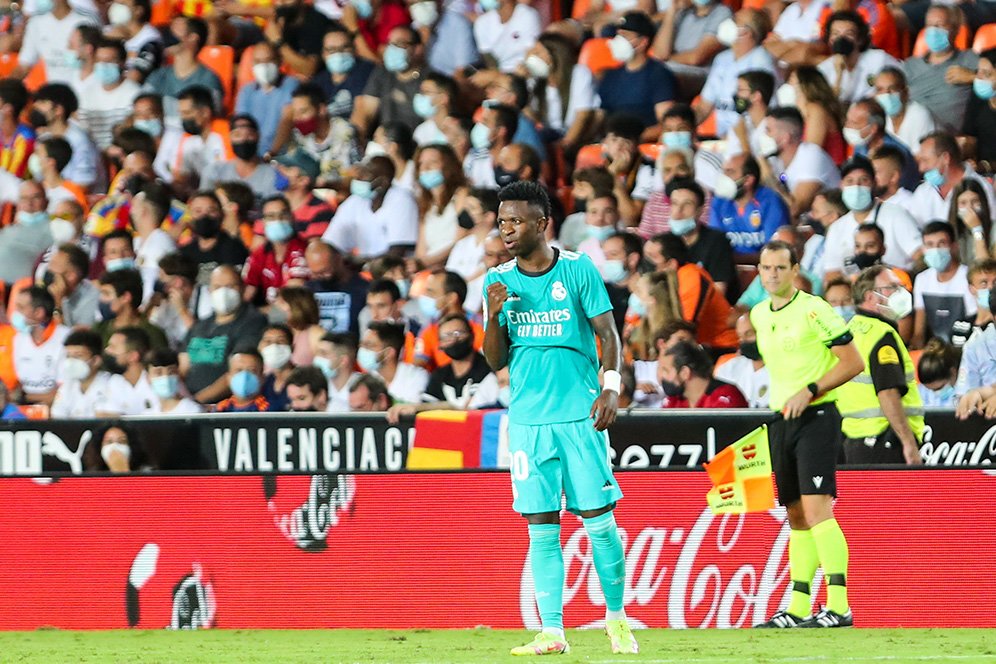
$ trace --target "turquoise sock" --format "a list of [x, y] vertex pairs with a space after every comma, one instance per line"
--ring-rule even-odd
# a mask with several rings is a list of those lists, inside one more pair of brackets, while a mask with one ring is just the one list
[[530, 541], [529, 551], [537, 604], [543, 628], [563, 630], [563, 591], [565, 579], [565, 571], [560, 539], [560, 524], [530, 524], [528, 528]]
[[595, 566], [605, 598], [607, 610], [615, 612], [623, 609], [625, 582], [625, 554], [612, 511], [590, 519], [582, 519], [591, 543]]

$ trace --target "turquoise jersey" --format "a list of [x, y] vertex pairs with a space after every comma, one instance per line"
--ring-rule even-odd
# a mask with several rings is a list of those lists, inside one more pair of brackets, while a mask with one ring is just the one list
[[511, 399], [509, 406], [509, 422], [515, 424], [536, 425], [576, 421], [588, 418], [593, 403], [600, 391], [598, 379], [599, 361], [591, 319], [612, 309], [604, 282], [590, 258], [583, 254], [555, 249], [554, 263], [542, 274], [522, 273], [514, 259], [488, 271], [484, 281], [484, 306], [487, 307], [487, 287], [494, 282], [504, 283], [508, 290], [508, 298], [499, 317], [501, 325], [507, 328], [510, 341], [509, 360]]

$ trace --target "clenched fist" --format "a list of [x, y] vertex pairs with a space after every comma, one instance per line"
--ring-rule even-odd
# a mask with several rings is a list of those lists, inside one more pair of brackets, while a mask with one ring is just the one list
[[487, 289], [487, 308], [489, 318], [496, 318], [502, 310], [504, 304], [508, 298], [508, 294], [507, 287], [502, 283], [496, 282], [489, 285]]

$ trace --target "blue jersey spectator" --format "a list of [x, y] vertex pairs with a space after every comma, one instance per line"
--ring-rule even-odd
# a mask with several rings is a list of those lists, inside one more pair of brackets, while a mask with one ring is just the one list
[[235, 115], [250, 115], [259, 126], [259, 141], [257, 152], [261, 157], [270, 152], [284, 108], [290, 106], [293, 92], [298, 86], [298, 79], [283, 75], [280, 71], [281, 62], [279, 52], [274, 50], [268, 42], [262, 41], [253, 48], [253, 73], [254, 81], [245, 85], [239, 92], [236, 101]]
[[791, 223], [786, 203], [775, 191], [759, 185], [760, 179], [759, 165], [751, 155], [739, 154], [729, 158], [724, 166], [724, 172], [717, 180], [714, 197], [710, 206], [709, 225], [713, 228], [725, 232], [735, 253], [742, 256], [756, 254], [771, 237], [780, 226]]

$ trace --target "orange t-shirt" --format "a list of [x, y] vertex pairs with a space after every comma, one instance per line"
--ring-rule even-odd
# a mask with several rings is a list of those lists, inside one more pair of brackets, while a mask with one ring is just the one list
[[708, 272], [696, 264], [689, 263], [680, 267], [677, 272], [678, 282], [678, 291], [684, 320], [697, 324], [697, 341], [704, 346], [720, 348], [736, 348], [739, 343], [735, 330], [729, 326], [732, 308], [723, 295], [716, 287]]
[[6, 385], [9, 392], [15, 390], [19, 383], [14, 366], [13, 341], [16, 331], [11, 325], [2, 325], [0, 328], [0, 378]]
[[[430, 372], [440, 367], [448, 365], [451, 360], [439, 347], [439, 326], [437, 322], [425, 327], [420, 333], [414, 344], [414, 363], [424, 368]], [[475, 351], [481, 351], [485, 334], [483, 326], [471, 320], [470, 325], [473, 332], [473, 347]]]

